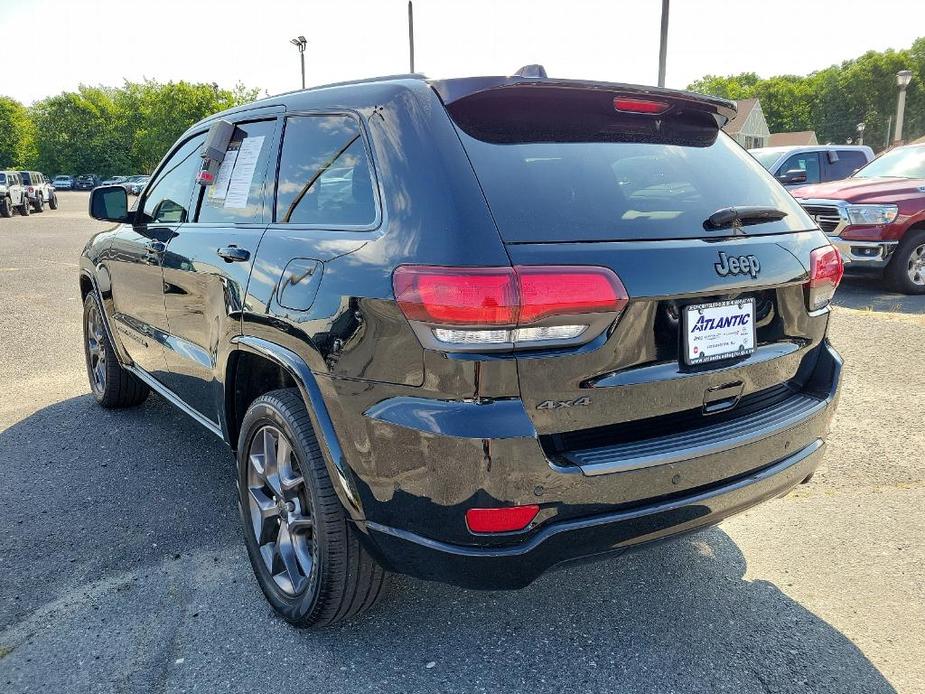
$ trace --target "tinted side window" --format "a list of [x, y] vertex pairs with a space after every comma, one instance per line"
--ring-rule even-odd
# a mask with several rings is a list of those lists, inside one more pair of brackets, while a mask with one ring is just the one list
[[183, 144], [173, 153], [149, 188], [144, 202], [143, 213], [148, 222], [181, 223], [187, 221], [191, 199], [197, 173], [201, 164], [200, 151], [205, 139], [204, 134], [195, 136]]
[[197, 221], [203, 223], [259, 222], [262, 218], [267, 165], [275, 126], [274, 120], [241, 124], [237, 125], [214, 184], [201, 189]]
[[797, 169], [805, 171], [807, 176], [806, 184], [820, 182], [820, 170], [818, 154], [814, 152], [796, 154], [792, 156], [780, 167], [778, 175], [783, 175], [789, 171]]
[[367, 226], [376, 221], [376, 209], [373, 184], [364, 140], [358, 123], [349, 116], [331, 115], [327, 116], [295, 116], [287, 118], [280, 163], [276, 205], [276, 221], [282, 222], [339, 226]]
[[864, 166], [868, 162], [863, 153], [856, 151], [837, 151], [839, 161], [829, 164], [830, 176], [830, 180], [839, 180], [851, 176], [854, 171]]

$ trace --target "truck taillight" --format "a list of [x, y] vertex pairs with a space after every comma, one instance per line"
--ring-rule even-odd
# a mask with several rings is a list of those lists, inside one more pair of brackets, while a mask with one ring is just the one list
[[810, 255], [810, 279], [805, 285], [808, 309], [812, 311], [820, 309], [829, 304], [843, 276], [843, 262], [839, 252], [833, 245], [827, 245], [813, 250]]
[[588, 266], [535, 266], [452, 268], [433, 266], [401, 266], [394, 271], [393, 284], [396, 300], [425, 347], [447, 351], [480, 351], [562, 346], [584, 343], [599, 335], [622, 311], [629, 297], [618, 276], [607, 268]]

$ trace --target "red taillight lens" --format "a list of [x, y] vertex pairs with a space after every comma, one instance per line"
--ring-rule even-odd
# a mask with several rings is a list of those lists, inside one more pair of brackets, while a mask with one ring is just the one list
[[452, 268], [403, 266], [396, 269], [393, 278], [393, 286], [396, 298], [403, 312], [409, 320], [448, 325], [512, 325], [516, 323], [519, 303], [516, 278], [513, 268]]
[[834, 246], [828, 245], [812, 250], [810, 257], [810, 280], [806, 283], [807, 293], [807, 301], [809, 310], [817, 310], [827, 305], [833, 297], [843, 275], [844, 270], [841, 255]]
[[539, 510], [539, 505], [518, 506], [497, 508], [477, 508], [469, 509], [466, 513], [466, 523], [470, 531], [474, 533], [492, 533], [511, 532], [525, 529], [533, 521]]
[[[628, 304], [628, 296], [618, 276], [607, 268], [588, 266], [529, 266], [481, 268], [451, 268], [431, 266], [401, 266], [394, 271], [393, 284], [396, 299], [402, 311], [426, 346], [437, 349], [476, 351], [482, 347], [495, 350], [525, 347], [577, 344], [595, 338]], [[562, 320], [575, 315], [576, 320]]]
[[664, 102], [658, 101], [630, 98], [617, 97], [613, 99], [613, 103], [615, 110], [624, 112], [655, 115], [663, 113], [669, 108], [669, 104]]
[[621, 281], [611, 270], [601, 267], [519, 266], [515, 268], [519, 281], [521, 304], [519, 324], [531, 323], [551, 315], [570, 315], [622, 311], [629, 300]]

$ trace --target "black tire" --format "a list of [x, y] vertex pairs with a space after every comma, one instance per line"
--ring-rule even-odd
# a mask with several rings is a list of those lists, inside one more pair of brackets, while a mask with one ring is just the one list
[[33, 212], [40, 213], [44, 211], [44, 202], [41, 194], [37, 194], [32, 204]]
[[22, 204], [18, 206], [18, 211], [21, 216], [29, 216], [31, 211], [31, 204], [27, 196], [23, 196]]
[[[362, 545], [333, 488], [304, 403], [295, 388], [271, 391], [255, 400], [244, 415], [238, 442], [238, 475], [239, 505], [247, 550], [257, 581], [270, 604], [283, 618], [297, 627], [328, 626], [356, 616], [373, 606], [381, 594], [386, 578], [385, 571]], [[277, 433], [286, 438], [287, 450], [282, 460], [276, 460], [280, 449], [267, 445]], [[288, 564], [283, 557], [282, 547], [288, 549]], [[273, 450], [271, 463], [267, 450]]]
[[56, 210], [58, 207], [58, 202], [57, 198], [56, 193], [52, 192], [49, 199], [48, 203], [50, 210]]
[[103, 407], [113, 409], [136, 406], [146, 399], [150, 391], [148, 386], [131, 373], [122, 368], [102, 324], [102, 311], [94, 293], [90, 292], [85, 299], [83, 315], [84, 349], [87, 372], [92, 392], [97, 402]]
[[925, 294], [925, 229], [919, 229], [906, 233], [898, 246], [885, 270], [884, 275], [886, 282], [890, 288], [903, 294], [912, 295]]
[[3, 196], [5, 197], [0, 198], [0, 217], [8, 218], [13, 216], [13, 208], [11, 200], [9, 197]]

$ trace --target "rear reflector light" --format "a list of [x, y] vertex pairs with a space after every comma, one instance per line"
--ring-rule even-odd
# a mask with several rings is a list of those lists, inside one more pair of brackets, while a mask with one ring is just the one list
[[839, 252], [834, 246], [828, 245], [812, 250], [810, 257], [810, 280], [806, 283], [807, 303], [809, 310], [817, 310], [827, 305], [833, 297], [843, 275], [843, 262]]
[[393, 287], [397, 303], [427, 347], [452, 350], [453, 346], [473, 350], [482, 346], [495, 349], [534, 346], [571, 344], [576, 340], [592, 339], [621, 312], [628, 302], [628, 295], [617, 275], [607, 268], [590, 266], [530, 266], [479, 268], [450, 268], [431, 266], [400, 266], [393, 275]]
[[616, 97], [613, 101], [614, 108], [618, 111], [624, 112], [655, 115], [663, 113], [668, 110], [669, 104], [665, 102], [641, 99]]
[[466, 522], [470, 531], [474, 533], [496, 533], [517, 531], [525, 528], [533, 521], [539, 510], [539, 505], [518, 506], [497, 508], [477, 508], [469, 509], [466, 513]]

